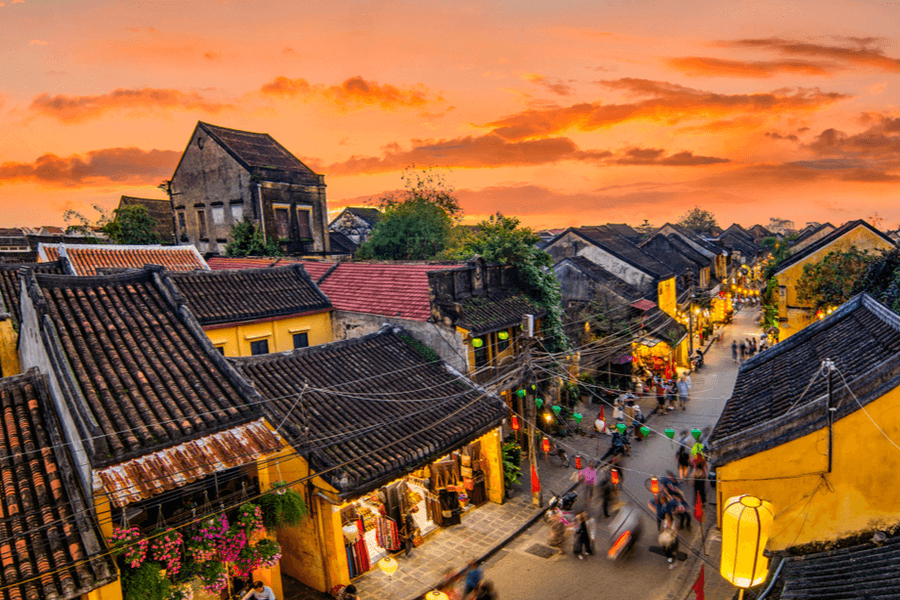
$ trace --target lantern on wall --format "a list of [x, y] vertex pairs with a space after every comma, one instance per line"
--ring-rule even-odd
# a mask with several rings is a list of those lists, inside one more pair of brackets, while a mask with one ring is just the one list
[[659, 492], [659, 485], [658, 478], [656, 477], [651, 477], [650, 482], [650, 491], [656, 496]]
[[509, 336], [509, 335], [508, 331], [501, 331], [497, 333], [498, 339], [503, 341], [508, 340]]
[[511, 428], [513, 431], [518, 432], [520, 428], [520, 424], [517, 415], [512, 415], [511, 418], [510, 422]]
[[472, 344], [474, 348], [481, 348], [483, 345], [483, 340], [480, 338], [475, 338], [472, 340]]
[[734, 585], [743, 589], [762, 583], [766, 578], [768, 570], [768, 559], [763, 554], [769, 535], [774, 515], [772, 504], [749, 495], [742, 495], [728, 499], [722, 513], [722, 542], [720, 572], [724, 578]]

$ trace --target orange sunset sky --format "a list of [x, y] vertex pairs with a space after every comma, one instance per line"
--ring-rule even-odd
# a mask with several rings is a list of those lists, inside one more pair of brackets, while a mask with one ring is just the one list
[[470, 221], [501, 210], [536, 228], [615, 222], [663, 224], [696, 205], [712, 210], [721, 224], [768, 222], [769, 217], [838, 223], [879, 213], [883, 230], [900, 226], [900, 1], [799, 1], [693, 2], [607, 0], [602, 2], [318, 0], [0, 0], [0, 226], [64, 225], [62, 213], [70, 207], [96, 219], [92, 204], [114, 209], [121, 194], [163, 198], [156, 185], [170, 177], [197, 120], [248, 131], [267, 132], [326, 179], [331, 211], [399, 188], [403, 167], [444, 167]]

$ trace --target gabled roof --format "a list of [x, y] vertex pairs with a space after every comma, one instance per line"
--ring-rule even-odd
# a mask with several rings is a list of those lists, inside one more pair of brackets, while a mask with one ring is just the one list
[[356, 207], [348, 206], [341, 210], [339, 214], [331, 222], [329, 226], [337, 221], [344, 212], [348, 212], [358, 217], [373, 226], [380, 221], [383, 215], [379, 209], [370, 207]]
[[34, 368], [21, 375], [0, 379], [0, 477], [3, 483], [2, 518], [0, 522], [3, 563], [0, 573], [0, 598], [7, 599], [55, 600], [76, 598], [117, 579], [113, 558], [105, 552], [101, 533], [90, 515], [91, 508], [74, 479], [73, 459], [63, 441], [50, 397], [47, 379]]
[[754, 243], [753, 239], [753, 235], [750, 233], [739, 224], [738, 223], [734, 223], [721, 232], [717, 237], [720, 237], [726, 234], [733, 234], [742, 237], [745, 241], [750, 243]]
[[807, 553], [786, 557], [779, 577], [783, 583], [777, 595], [770, 596], [773, 600], [786, 599], [804, 600], [893, 599], [900, 597], [900, 536], [896, 533], [889, 535], [881, 545], [871, 541], [873, 533], [869, 532], [861, 539], [848, 541], [858, 543], [838, 549]]
[[204, 131], [222, 147], [257, 179], [264, 181], [295, 183], [319, 184], [319, 176], [286, 149], [267, 133], [256, 133], [221, 127], [198, 121], [197, 128]]
[[660, 233], [656, 233], [641, 244], [641, 248], [646, 252], [661, 262], [669, 266], [675, 273], [680, 274], [686, 271], [689, 271], [699, 276], [700, 268], [708, 266], [708, 261], [699, 262], [693, 260], [688, 256], [681, 252], [680, 248], [671, 241], [670, 237]]
[[547, 312], [521, 291], [508, 289], [491, 292], [481, 296], [472, 296], [458, 301], [461, 308], [459, 317], [455, 325], [468, 331], [471, 335], [476, 336], [506, 328], [520, 324], [526, 315], [531, 314], [538, 318], [543, 317]]
[[169, 274], [170, 278], [202, 326], [226, 323], [235, 323], [273, 317], [280, 317], [330, 309], [332, 304], [312, 280], [302, 265], [296, 264], [271, 268], [201, 271]]
[[38, 272], [63, 274], [63, 269], [59, 260], [54, 262], [8, 264], [0, 263], [0, 297], [6, 310], [12, 317], [13, 323], [17, 324], [21, 323], [20, 300], [21, 289], [19, 269], [23, 267], [32, 269]]
[[150, 199], [134, 197], [122, 195], [120, 199], [119, 208], [131, 206], [144, 206], [147, 210], [150, 217], [154, 219], [156, 225], [154, 232], [157, 237], [159, 242], [171, 242], [174, 238], [174, 226], [172, 204], [169, 199]]
[[607, 223], [606, 226], [627, 239], [634, 244], [640, 245], [643, 235], [625, 223], [618, 224], [614, 223]]
[[774, 234], [764, 226], [760, 224], [756, 224], [751, 226], [748, 231], [754, 235], [756, 239], [762, 239], [766, 237], [770, 237]]
[[713, 255], [721, 255], [726, 253], [726, 251], [716, 246], [695, 233], [689, 229], [680, 225], [671, 223], [665, 223], [660, 229], [670, 228], [676, 233], [686, 240], [689, 244], [693, 244], [700, 251], [709, 253]]
[[307, 261], [286, 257], [229, 257], [215, 256], [209, 258], [207, 262], [211, 270], [262, 268], [282, 266], [298, 263], [303, 265], [315, 282], [338, 263], [333, 262], [315, 261]]
[[859, 227], [863, 227], [880, 237], [886, 242], [892, 245], [895, 245], [894, 241], [864, 220], [859, 220], [851, 221], [847, 223], [823, 237], [816, 240], [799, 251], [793, 253], [778, 265], [778, 269], [774, 272], [775, 276], [790, 267], [804, 260], [813, 254], [830, 245], [853, 230]]
[[348, 254], [352, 255], [359, 247], [355, 242], [345, 235], [337, 231], [329, 231], [330, 249], [332, 254]]
[[40, 243], [38, 249], [41, 263], [56, 260], [61, 256], [68, 258], [73, 275], [88, 276], [96, 275], [99, 269], [108, 268], [142, 268], [146, 265], [160, 265], [171, 271], [209, 270], [209, 267], [193, 245], [170, 246], [154, 245], [138, 245], [50, 244]]
[[260, 417], [259, 397], [215, 349], [190, 312], [176, 303], [177, 292], [168, 280], [163, 280], [160, 266], [106, 276], [84, 277], [27, 272], [26, 282], [29, 300], [35, 307], [40, 332], [28, 332], [32, 339], [40, 339], [70, 409], [93, 468], [106, 466], [236, 426]]
[[729, 230], [724, 232], [716, 238], [715, 242], [720, 244], [727, 249], [740, 252], [744, 258], [752, 258], [761, 252], [760, 247], [743, 235]]
[[627, 239], [606, 226], [587, 226], [589, 227], [573, 228], [573, 230], [615, 256], [650, 275], [659, 279], [666, 279], [676, 276], [671, 268], [657, 260]]
[[0, 252], [0, 263], [9, 264], [32, 263], [36, 262], [38, 257], [36, 250], [22, 250], [20, 251], [6, 251]]
[[[667, 236], [670, 243], [683, 255], [699, 265], [702, 269], [711, 267], [711, 257], [700, 252], [692, 246], [681, 237], [675, 234]], [[715, 273], [710, 273], [711, 278]]]
[[[287, 420], [280, 429], [297, 449], [308, 454], [311, 467], [345, 496], [364, 493], [438, 458], [496, 427], [509, 413], [502, 401], [473, 386], [468, 379], [450, 370], [443, 362], [424, 357], [415, 349], [419, 345], [401, 328], [385, 327], [379, 332], [358, 338], [281, 353], [231, 359], [268, 401], [263, 404], [274, 424]], [[304, 427], [309, 427], [308, 437], [304, 435]], [[299, 398], [305, 384], [309, 386]]]
[[569, 264], [587, 277], [605, 287], [618, 296], [626, 300], [633, 301], [638, 300], [643, 297], [642, 292], [628, 283], [584, 257], [579, 256], [565, 258], [556, 263], [553, 268], [555, 270], [563, 264]]
[[[864, 406], [900, 384], [900, 317], [866, 294], [859, 294], [824, 319], [813, 323], [778, 344], [746, 361], [741, 365], [732, 395], [728, 401], [710, 438], [721, 465], [782, 444], [824, 427], [826, 411], [823, 407], [827, 377], [819, 376], [810, 384], [825, 359], [830, 358]], [[841, 377], [835, 376], [834, 403], [840, 407], [835, 418], [840, 418], [858, 409], [858, 405], [846, 392]]]

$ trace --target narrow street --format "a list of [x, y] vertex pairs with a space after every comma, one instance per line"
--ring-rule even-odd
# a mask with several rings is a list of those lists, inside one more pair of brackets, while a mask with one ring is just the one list
[[[534, 525], [494, 556], [484, 567], [486, 578], [494, 582], [502, 600], [560, 600], [574, 598], [607, 598], [617, 595], [647, 599], [665, 598], [685, 563], [679, 561], [672, 570], [663, 556], [648, 551], [648, 547], [656, 544], [655, 518], [645, 514], [643, 536], [628, 555], [616, 562], [609, 561], [605, 556], [607, 548], [606, 523], [601, 512], [594, 555], [579, 561], [572, 553], [571, 540], [564, 545], [565, 554], [556, 553], [546, 559], [535, 554], [548, 548], [549, 528], [541, 522]], [[732, 390], [739, 366], [731, 360], [731, 342], [759, 335], [755, 321], [759, 310], [750, 306], [736, 314], [733, 323], [723, 329], [722, 341], [713, 343], [706, 354], [705, 365], [692, 375], [692, 400], [685, 411], [675, 411], [652, 417], [647, 425], [655, 432], [647, 441], [633, 443], [631, 456], [624, 462], [624, 485], [629, 494], [645, 505], [652, 497], [644, 484], [649, 476], [664, 474], [667, 468], [677, 472], [673, 446], [662, 433], [668, 426], [675, 430], [677, 439], [682, 430], [713, 428]], [[575, 510], [583, 510], [586, 504], [582, 492]], [[585, 440], [585, 447], [589, 444], [596, 450], [596, 440]], [[600, 445], [604, 450], [609, 444], [604, 438]], [[716, 577], [717, 573], [707, 570], [707, 577]], [[550, 495], [545, 489], [545, 501]], [[712, 493], [709, 501], [716, 501]]]

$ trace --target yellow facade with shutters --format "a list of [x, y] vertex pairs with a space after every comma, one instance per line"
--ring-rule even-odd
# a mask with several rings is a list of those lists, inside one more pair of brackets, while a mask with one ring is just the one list
[[658, 283], [658, 305], [661, 310], [673, 318], [677, 317], [677, 295], [675, 277], [662, 280]]
[[234, 324], [215, 325], [204, 327], [205, 332], [214, 345], [222, 351], [224, 355], [229, 357], [252, 356], [252, 343], [266, 341], [267, 354], [295, 349], [294, 335], [305, 334], [309, 347], [333, 341], [331, 309], [285, 317], [263, 319], [251, 322]]
[[2, 377], [8, 377], [22, 373], [17, 347], [18, 341], [18, 334], [11, 318], [2, 318], [0, 321], [0, 369], [2, 369]]
[[[859, 409], [834, 423], [832, 472], [827, 472], [828, 428], [824, 427], [818, 431], [762, 452], [717, 467], [717, 495], [720, 508], [729, 497], [748, 494], [772, 502], [775, 513], [768, 549], [775, 551], [807, 543], [835, 540], [860, 532], [888, 527], [900, 521], [900, 505], [897, 501], [896, 466], [900, 451], [890, 440], [900, 440], [900, 418], [896, 409], [900, 402], [900, 388], [894, 388], [866, 406], [866, 412]], [[878, 424], [885, 433], [879, 432], [874, 423]]]
[[868, 250], [870, 254], [877, 254], [881, 250], [889, 250], [895, 246], [863, 225], [859, 225], [829, 244], [776, 274], [778, 289], [778, 301], [780, 328], [780, 340], [784, 340], [802, 329], [816, 320], [816, 316], [808, 304], [798, 299], [797, 286], [803, 275], [804, 265], [820, 263], [829, 253], [847, 251], [854, 247], [860, 250]]

